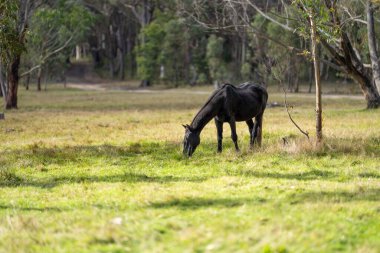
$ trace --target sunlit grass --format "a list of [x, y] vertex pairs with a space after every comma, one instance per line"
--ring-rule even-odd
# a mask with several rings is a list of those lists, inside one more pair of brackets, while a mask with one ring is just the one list
[[[20, 92], [20, 110], [7, 113], [5, 121], [0, 121], [0, 252], [11, 252], [204, 252], [379, 252], [380, 215], [380, 120], [378, 111], [365, 111], [365, 101], [346, 98], [324, 99], [324, 144], [321, 148], [311, 144], [294, 128], [283, 108], [268, 108], [265, 115], [263, 146], [252, 151], [248, 149], [249, 137], [245, 123], [237, 124], [241, 153], [234, 152], [228, 126], [225, 126], [224, 150], [222, 154], [216, 154], [216, 131], [212, 121], [203, 131], [199, 148], [191, 159], [184, 159], [181, 154], [182, 123], [189, 123], [208, 95], [195, 89], [157, 91], [153, 93], [117, 92], [92, 92], [54, 87], [46, 92]], [[313, 136], [315, 119], [312, 96], [305, 97], [301, 94], [288, 97], [294, 119]], [[270, 101], [283, 102], [282, 94], [270, 94]], [[283, 137], [288, 140], [288, 145], [283, 145]]]

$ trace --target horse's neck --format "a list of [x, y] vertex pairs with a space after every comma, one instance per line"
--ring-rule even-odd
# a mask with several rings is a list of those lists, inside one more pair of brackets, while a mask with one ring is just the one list
[[219, 105], [218, 101], [211, 101], [211, 102], [204, 106], [197, 114], [193, 120], [191, 124], [191, 127], [195, 130], [200, 133], [203, 129], [209, 122], [209, 121], [216, 116], [219, 110]]

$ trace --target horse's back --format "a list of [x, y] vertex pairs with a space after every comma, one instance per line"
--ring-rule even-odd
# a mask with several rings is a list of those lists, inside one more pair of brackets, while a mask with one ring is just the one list
[[238, 86], [238, 92], [245, 97], [246, 96], [254, 98], [256, 100], [260, 100], [261, 102], [266, 104], [268, 98], [268, 94], [266, 88], [260, 85], [248, 82], [247, 82]]
[[268, 97], [268, 95], [265, 88], [259, 85], [251, 83], [244, 83], [238, 86], [234, 86], [229, 84], [224, 85], [223, 88], [227, 104], [231, 111], [235, 112], [235, 117], [237, 121], [245, 121], [254, 117], [259, 114], [263, 113], [265, 109]]

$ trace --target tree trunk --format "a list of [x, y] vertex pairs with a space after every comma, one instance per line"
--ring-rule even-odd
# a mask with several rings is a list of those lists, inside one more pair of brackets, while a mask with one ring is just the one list
[[28, 90], [29, 90], [30, 78], [30, 73], [28, 73], [26, 77], [25, 84], [25, 89]]
[[363, 94], [367, 102], [367, 108], [372, 109], [379, 108], [380, 104], [380, 97], [378, 92], [374, 84], [373, 79], [373, 75], [371, 70], [364, 67], [362, 62], [358, 60], [352, 48], [352, 46], [346, 34], [343, 33], [341, 39], [342, 47], [344, 52], [344, 56], [338, 53], [337, 49], [333, 48], [327, 41], [321, 40], [324, 46], [330, 53], [334, 58], [340, 66], [344, 67], [346, 73], [354, 80], [359, 84]]
[[368, 37], [368, 43], [371, 61], [373, 76], [374, 82], [377, 88], [377, 90], [380, 94], [380, 68], [378, 55], [376, 43], [376, 36], [374, 24], [374, 13], [373, 6], [371, 0], [367, 0], [367, 23], [368, 33], [367, 31]]
[[20, 55], [16, 55], [14, 59], [11, 63], [8, 70], [8, 90], [6, 98], [6, 109], [17, 109], [17, 96], [19, 80], [19, 72], [18, 74], [20, 63]]
[[295, 62], [296, 63], [295, 66], [294, 81], [293, 79], [294, 83], [293, 86], [294, 88], [294, 92], [297, 93], [299, 92], [299, 66], [298, 68], [299, 64], [299, 61], [296, 57]]
[[316, 129], [317, 143], [320, 143], [322, 140], [322, 112], [321, 93], [320, 72], [320, 64], [318, 52], [317, 47], [316, 24], [315, 24], [313, 15], [310, 15], [311, 33], [312, 50], [312, 54], [314, 66], [315, 81], [316, 91]]
[[363, 73], [356, 71], [352, 71], [348, 73], [354, 80], [358, 82], [364, 95], [367, 102], [367, 109], [374, 109], [379, 108], [380, 104], [380, 98], [379, 94], [376, 89], [377, 88], [373, 85], [373, 81], [372, 72], [370, 71], [365, 72], [367, 73]]
[[[6, 109], [17, 109], [17, 96], [19, 80], [19, 69], [21, 56], [21, 52], [12, 55], [12, 59], [8, 68], [7, 72], [8, 86], [6, 100]], [[28, 19], [30, 18], [30, 14], [36, 6], [36, 1], [23, 0], [19, 0], [19, 8], [17, 16], [17, 21], [16, 28], [18, 40], [22, 46], [24, 45], [28, 24]]]
[[[380, 96], [378, 91], [375, 86], [373, 72], [372, 70], [364, 67], [363, 63], [348, 36], [344, 31], [340, 31], [340, 36], [339, 43], [335, 45], [329, 42], [322, 38], [321, 41], [324, 47], [324, 48], [328, 50], [332, 57], [338, 65], [343, 67], [346, 73], [359, 84], [367, 102], [367, 108], [370, 109], [375, 108], [379, 108], [380, 104]], [[326, 1], [325, 2], [326, 7], [331, 10], [330, 15], [330, 19], [333, 24], [340, 27], [342, 26], [336, 10], [336, 1]], [[374, 38], [373, 36], [370, 37]]]
[[3, 97], [5, 105], [6, 103], [6, 97], [7, 89], [6, 91], [7, 87], [6, 80], [5, 76], [3, 72], [3, 66], [0, 62], [0, 85], [1, 97]]
[[310, 65], [308, 73], [309, 71], [309, 86], [308, 93], [311, 93], [312, 89], [312, 85], [313, 73], [313, 66], [311, 63]]
[[76, 60], [80, 60], [82, 58], [81, 55], [81, 46], [80, 45], [76, 45]]
[[[142, 18], [140, 23], [141, 27], [141, 31], [150, 23], [151, 19], [151, 14], [153, 14], [153, 12], [151, 9], [149, 5], [149, 1], [148, 0], [144, 0], [143, 3], [141, 16]], [[140, 86], [142, 87], [146, 87], [150, 86], [151, 83], [150, 80], [142, 80]], [[144, 33], [141, 33], [141, 46], [143, 47], [146, 41], [146, 39]], [[145, 54], [145, 53], [146, 52], [142, 53]]]
[[[326, 69], [324, 75], [324, 80], [327, 81], [329, 80], [329, 77], [330, 67], [327, 63], [326, 65]], [[329, 61], [329, 60], [328, 56], [326, 60]]]
[[37, 79], [37, 90], [40, 91], [41, 91], [41, 85], [42, 73], [42, 69], [41, 66], [38, 70]]
[[67, 79], [66, 74], [64, 74], [63, 79], [64, 88], [67, 88]]

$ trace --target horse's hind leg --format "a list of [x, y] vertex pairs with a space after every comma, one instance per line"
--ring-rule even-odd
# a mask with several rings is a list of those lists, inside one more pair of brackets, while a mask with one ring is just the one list
[[216, 119], [215, 118], [215, 122], [217, 130], [217, 134], [218, 148], [218, 152], [222, 152], [222, 147], [223, 131], [223, 122], [219, 121]]
[[229, 122], [231, 129], [231, 137], [234, 143], [236, 151], [240, 151], [239, 147], [238, 146], [238, 137], [236, 131], [236, 123], [234, 119]]
[[262, 129], [263, 113], [261, 113], [255, 117], [255, 119], [252, 142], [254, 143], [257, 137], [257, 142], [259, 146], [261, 146], [262, 138]]
[[250, 136], [250, 148], [253, 148], [253, 132], [254, 124], [252, 119], [248, 120], [246, 122], [247, 126], [248, 125]]

